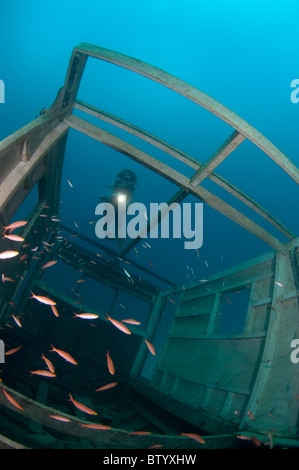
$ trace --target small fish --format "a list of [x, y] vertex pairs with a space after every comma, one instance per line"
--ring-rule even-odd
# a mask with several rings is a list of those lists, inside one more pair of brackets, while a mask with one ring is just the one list
[[86, 313], [76, 314], [74, 311], [73, 313], [75, 314], [73, 318], [78, 317], [83, 319], [87, 319], [89, 320], [93, 319], [98, 318], [98, 315], [90, 313]]
[[27, 244], [23, 244], [23, 248], [26, 248], [32, 245], [29, 243], [25, 243]]
[[11, 279], [13, 278], [8, 277], [3, 274], [2, 274], [1, 278], [3, 283], [6, 282], [15, 282], [15, 280]]
[[126, 307], [122, 304], [120, 303], [119, 305], [124, 309], [126, 310]]
[[76, 221], [74, 221], [75, 226], [78, 228], [79, 228], [79, 227]]
[[19, 319], [20, 318], [18, 318], [12, 314], [12, 316], [14, 320], [19, 327], [22, 327], [22, 325]]
[[12, 404], [16, 407], [21, 410], [23, 410], [23, 409], [19, 403], [9, 394], [6, 390], [2, 389], [4, 394], [5, 394], [6, 397], [10, 402]]
[[115, 373], [115, 368], [112, 360], [109, 354], [109, 349], [106, 354], [107, 359], [107, 363], [108, 369], [111, 375], [114, 375]]
[[81, 423], [79, 424], [83, 427], [94, 429], [104, 430], [108, 430], [112, 428], [109, 426], [108, 426], [101, 424], [93, 423], [95, 424], [85, 424]]
[[18, 228], [27, 224], [27, 221], [18, 221], [16, 222], [15, 222], [7, 226], [3, 227], [4, 229], [4, 234], [8, 229], [10, 232], [10, 233], [17, 228]]
[[156, 353], [154, 347], [150, 342], [145, 339], [144, 340], [148, 348], [151, 353], [151, 354], [156, 355]]
[[52, 300], [46, 297], [42, 296], [37, 296], [32, 292], [31, 291], [32, 297], [29, 298], [34, 298], [40, 302], [45, 304], [48, 305], [57, 305], [55, 304], [57, 303]]
[[111, 388], [117, 385], [118, 383], [116, 382], [112, 382], [114, 383], [110, 383], [99, 388], [95, 390], [97, 392], [106, 390]]
[[17, 235], [12, 234], [6, 235], [6, 234], [1, 238], [6, 238], [13, 241], [20, 242], [24, 241], [24, 238], [21, 237]]
[[56, 317], [59, 317], [59, 314], [57, 308], [53, 305], [51, 305], [52, 312], [53, 312]]
[[225, 300], [229, 303], [232, 304], [232, 301], [226, 298]]
[[150, 260], [148, 260], [149, 264], [153, 269], [154, 267], [154, 266]]
[[22, 346], [20, 346], [9, 350], [5, 352], [5, 355], [11, 355], [13, 354], [22, 348]]
[[170, 298], [167, 299], [172, 303], [175, 304], [175, 301], [174, 301]]
[[127, 277], [131, 278], [131, 276], [126, 270], [125, 268], [124, 271], [127, 276]]
[[128, 434], [133, 435], [148, 435], [152, 434], [151, 432], [143, 431], [134, 431], [136, 432], [131, 432]]
[[52, 350], [51, 348], [50, 352], [54, 351], [67, 361], [75, 365], [77, 365], [77, 363], [73, 357], [68, 353], [62, 350], [56, 348], [52, 345], [51, 344]]
[[254, 418], [251, 411], [247, 411], [247, 413], [246, 413], [248, 417], [252, 420], [256, 419]]
[[206, 267], [208, 267], [208, 263], [206, 259], [205, 261]]
[[20, 262], [26, 259], [28, 255], [26, 253], [24, 254], [20, 257], [19, 263]]
[[149, 243], [145, 242], [146, 246], [149, 248], [151, 248], [151, 245]]
[[70, 422], [71, 420], [63, 416], [59, 415], [50, 415], [50, 417], [58, 421], [65, 422]]
[[253, 435], [252, 437], [252, 441], [255, 445], [260, 446], [261, 446], [261, 441]]
[[41, 358], [45, 361], [47, 366], [51, 373], [52, 371], [53, 375], [55, 373], [55, 369], [51, 361], [42, 354]]
[[108, 320], [117, 328], [121, 331], [126, 334], [131, 334], [131, 331], [124, 325], [120, 322], [111, 318], [107, 313]]
[[275, 281], [275, 284], [283, 288], [284, 288], [284, 286], [281, 282]]
[[69, 181], [71, 180], [67, 180], [67, 181], [71, 188], [73, 188], [73, 184]]
[[0, 254], [0, 259], [6, 259], [14, 257], [18, 255], [20, 253], [17, 251], [8, 251], [10, 250], [2, 252]]
[[50, 267], [56, 264], [58, 262], [55, 260], [51, 261], [50, 261], [43, 265], [42, 268], [43, 269]]
[[140, 322], [133, 319], [125, 319], [121, 321], [123, 322], [134, 325], [138, 325], [142, 324]]
[[164, 446], [160, 444], [156, 444], [151, 446], [147, 449], [151, 449], [163, 447]]
[[205, 440], [200, 436], [198, 434], [190, 433], [181, 433], [180, 437], [181, 436], [185, 436], [193, 439], [202, 444], [205, 444]]
[[85, 279], [81, 279], [77, 280], [77, 283], [84, 283], [85, 281]]
[[56, 377], [56, 375], [50, 371], [44, 370], [36, 370], [34, 371], [29, 371], [31, 375], [38, 375], [48, 377]]
[[72, 395], [70, 394], [69, 393], [70, 398], [69, 401], [71, 401], [77, 408], [86, 413], [92, 415], [97, 415], [97, 412], [80, 403], [73, 399]]
[[10, 304], [8, 305], [11, 305], [15, 310], [16, 308], [16, 306], [14, 302], [12, 301], [7, 302]]
[[243, 440], [249, 440], [253, 439], [251, 437], [246, 435], [245, 435], [240, 434], [236, 435], [236, 438]]

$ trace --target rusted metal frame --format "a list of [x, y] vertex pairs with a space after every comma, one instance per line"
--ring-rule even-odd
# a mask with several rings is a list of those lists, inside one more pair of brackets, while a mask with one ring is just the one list
[[207, 161], [200, 166], [200, 167], [190, 179], [190, 184], [195, 187], [201, 183], [226, 157], [237, 147], [245, 140], [245, 137], [237, 131], [234, 131], [233, 133], [219, 148]]
[[293, 162], [280, 151], [277, 147], [258, 131], [235, 113], [217, 101], [186, 82], [164, 71], [142, 61], [108, 49], [86, 43], [82, 43], [73, 49], [74, 51], [109, 62], [130, 70], [161, 84], [184, 96], [212, 113], [234, 128], [237, 131], [260, 148], [264, 152], [288, 174], [294, 180], [299, 184], [299, 170]]
[[201, 186], [195, 188], [191, 186], [189, 178], [185, 176], [161, 162], [119, 138], [76, 116], [72, 115], [66, 121], [67, 125], [93, 138], [127, 156], [160, 175], [199, 198], [216, 210], [226, 216], [239, 225], [262, 240], [273, 248], [278, 251], [284, 251], [284, 244], [278, 240], [265, 230], [240, 212]]
[[[189, 155], [157, 137], [109, 113], [84, 102], [76, 99], [74, 107], [79, 110], [98, 118], [130, 133], [153, 145], [158, 148], [196, 170], [200, 170], [202, 166], [197, 160]], [[216, 184], [235, 197], [257, 213], [289, 239], [292, 240], [296, 236], [272, 215], [247, 195], [231, 183], [212, 171], [207, 173], [207, 177]]]

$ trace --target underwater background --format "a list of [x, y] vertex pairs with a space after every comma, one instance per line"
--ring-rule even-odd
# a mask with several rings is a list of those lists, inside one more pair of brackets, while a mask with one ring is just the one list
[[[157, 0], [147, 1], [52, 1], [48, 2], [12, 0], [8, 2], [1, 0], [0, 5], [0, 79], [5, 83], [5, 102], [0, 104], [0, 141], [38, 117], [41, 110], [51, 106], [64, 82], [73, 48], [83, 41], [122, 53], [153, 65], [181, 79], [215, 99], [237, 114], [263, 134], [295, 164], [299, 166], [299, 103], [291, 102], [291, 82], [299, 77], [297, 44], [299, 5], [297, 1], [184, 1]], [[160, 85], [120, 67], [90, 58], [87, 63], [79, 89], [78, 98], [141, 128], [169, 143], [203, 163], [212, 155], [231, 133], [230, 126], [189, 100]], [[129, 169], [136, 174], [139, 183], [134, 200], [148, 206], [153, 202], [167, 202], [179, 190], [177, 186], [125, 156], [71, 129], [67, 141], [61, 186], [59, 218], [69, 232], [79, 233], [87, 239], [78, 243], [92, 250], [99, 241], [95, 233], [95, 208], [120, 170]], [[203, 244], [199, 250], [185, 250], [182, 239], [147, 239], [149, 245], [142, 243], [127, 254], [127, 261], [146, 267], [146, 273], [129, 264], [122, 264], [122, 268], [163, 289], [200, 280], [272, 250], [269, 246], [221, 214], [204, 204], [203, 211]], [[298, 190], [295, 182], [268, 157], [251, 143], [245, 141], [215, 171], [243, 191], [280, 221], [297, 236], [299, 232], [298, 203]], [[91, 306], [104, 312], [110, 309], [114, 294], [106, 285], [96, 286], [91, 279], [75, 291]], [[43, 281], [68, 294], [78, 279], [78, 273], [64, 265], [58, 270], [49, 270], [43, 274]], [[283, 242], [288, 240], [251, 211], [224, 194], [211, 182], [206, 180], [203, 185], [267, 229]], [[245, 312], [242, 318], [236, 313], [247, 302], [240, 296], [234, 296], [234, 314], [223, 316], [221, 333], [239, 333], [242, 329]], [[195, 172], [130, 135], [128, 141], [190, 177]], [[147, 306], [125, 296], [119, 298], [115, 318], [121, 318], [123, 305], [131, 312], [139, 312], [139, 320], [146, 321], [148, 314]], [[162, 351], [175, 307], [171, 302], [165, 309], [163, 323], [155, 339], [156, 352]], [[39, 196], [35, 187], [11, 221], [25, 219]], [[100, 240], [107, 250], [100, 251], [102, 257], [109, 256], [109, 248], [119, 252], [122, 248], [114, 240]], [[155, 358], [149, 357], [142, 374], [150, 378], [155, 366]], [[198, 202], [195, 197], [189, 195], [184, 202]], [[112, 132], [108, 124], [101, 122], [103, 128]], [[125, 134], [116, 129], [113, 133], [121, 137]], [[232, 307], [224, 304], [223, 313]], [[151, 272], [161, 277], [153, 279]]]

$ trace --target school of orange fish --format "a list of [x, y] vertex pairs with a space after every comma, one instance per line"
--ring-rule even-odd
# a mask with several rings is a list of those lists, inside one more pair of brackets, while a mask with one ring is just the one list
[[[17, 221], [3, 228], [3, 237], [15, 242], [24, 242], [24, 238], [12, 233], [15, 229], [22, 227], [27, 224], [27, 221]], [[120, 321], [113, 319], [107, 313], [107, 320], [120, 331], [126, 334], [132, 334], [129, 329], [124, 323], [135, 325], [140, 325], [140, 322], [132, 318], [124, 319]], [[28, 371], [32, 375], [36, 375], [49, 378], [56, 378], [55, 369], [51, 360], [42, 353], [42, 357], [48, 369], [40, 370]], [[50, 306], [54, 315], [60, 317], [56, 306], [56, 302], [49, 298], [44, 296], [37, 295], [32, 292], [30, 299], [34, 299], [41, 303]], [[67, 352], [57, 348], [52, 345], [49, 352], [55, 352], [66, 361], [74, 365], [78, 364], [76, 360]], [[69, 399], [76, 408], [89, 415], [97, 415], [97, 413], [83, 404], [75, 400], [69, 392]], [[74, 318], [79, 318], [89, 320], [97, 319], [99, 316], [93, 313], [84, 312], [79, 314], [74, 312]], [[95, 423], [85, 424], [81, 423], [82, 427], [101, 430], [107, 430], [112, 428], [99, 423]], [[8, 250], [0, 253], [0, 260], [4, 260], [18, 256], [19, 251]], [[205, 445], [205, 440], [197, 434], [193, 433], [181, 433], [179, 436], [191, 438], [200, 443]], [[22, 406], [3, 388], [1, 389], [9, 402], [18, 409], [23, 410]], [[106, 354], [108, 371], [111, 375], [115, 375], [115, 367], [108, 350]], [[256, 446], [261, 446], [261, 442], [254, 436], [243, 435], [239, 434], [235, 438], [247, 440], [251, 440]], [[70, 422], [71, 420], [65, 416], [52, 414], [49, 417], [62, 422]], [[110, 389], [118, 384], [117, 382], [111, 382], [95, 390], [97, 392]], [[152, 355], [157, 355], [154, 346], [146, 339], [144, 339], [145, 344]], [[14, 354], [23, 347], [19, 346], [8, 351], [4, 354], [7, 356]], [[50, 261], [41, 267], [45, 269], [55, 265], [58, 261]], [[12, 314], [13, 319], [19, 327], [23, 327], [19, 317]], [[2, 282], [15, 282], [11, 278], [2, 274]], [[129, 432], [129, 434], [145, 435], [152, 433], [144, 431]], [[250, 410], [246, 413], [251, 420], [255, 419], [251, 412]], [[159, 443], [149, 448], [162, 447]], [[278, 286], [283, 287], [283, 283], [275, 282]], [[125, 274], [130, 278], [130, 274], [124, 269]], [[175, 303], [171, 298], [167, 298], [170, 302]], [[24, 254], [21, 260], [25, 260]], [[85, 282], [82, 279], [77, 282]], [[153, 268], [153, 264], [149, 261], [150, 264]], [[225, 299], [230, 303], [230, 299]], [[235, 414], [239, 414], [236, 409]], [[10, 302], [13, 307], [13, 302]]]

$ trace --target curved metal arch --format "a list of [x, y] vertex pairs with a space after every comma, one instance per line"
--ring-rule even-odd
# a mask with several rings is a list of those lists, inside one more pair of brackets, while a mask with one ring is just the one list
[[[130, 70], [161, 84], [184, 96], [214, 114], [232, 127], [239, 133], [256, 145], [274, 161], [294, 180], [299, 184], [299, 170], [288, 157], [287, 157], [273, 144], [262, 134], [238, 115], [217, 101], [193, 86], [182, 80], [158, 68], [136, 59], [123, 54], [83, 42], [74, 48], [73, 61], [77, 54], [83, 54], [85, 57], [90, 56], [106, 61]], [[72, 64], [70, 64], [66, 84], [72, 74]]]

